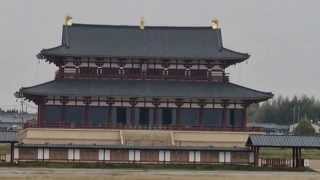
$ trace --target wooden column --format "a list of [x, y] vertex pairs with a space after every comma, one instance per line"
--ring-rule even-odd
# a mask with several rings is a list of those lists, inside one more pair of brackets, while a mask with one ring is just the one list
[[175, 103], [177, 107], [176, 108], [176, 125], [177, 127], [181, 127], [180, 112], [181, 114], [180, 110], [181, 112], [181, 108], [184, 103], [183, 104], [183, 99], [176, 99]]
[[58, 122], [58, 127], [62, 127], [63, 122], [65, 122], [65, 113], [66, 105], [64, 104], [62, 104], [61, 111], [61, 117], [59, 121]]
[[43, 103], [40, 104], [38, 104], [38, 116], [37, 127], [41, 128], [42, 127], [44, 126], [44, 122], [43, 124], [44, 118], [44, 109], [43, 111], [44, 107]]
[[204, 107], [206, 104], [205, 100], [204, 99], [200, 99], [199, 102], [199, 106], [200, 106], [199, 110], [198, 119], [198, 126], [201, 127], [203, 126], [203, 112], [204, 114], [203, 110], [204, 112]]
[[63, 127], [65, 123], [65, 113], [66, 105], [68, 102], [68, 97], [63, 96], [63, 97], [60, 98], [60, 101], [62, 105], [61, 112], [61, 117], [59, 121], [58, 122], [58, 127]]
[[205, 106], [201, 105], [199, 111], [198, 122], [198, 126], [201, 127], [203, 126], [203, 113], [204, 107]]
[[40, 127], [44, 127], [47, 122], [46, 117], [47, 107], [46, 109], [46, 104], [44, 101], [43, 104], [41, 106], [41, 122]]
[[259, 147], [253, 147], [254, 155], [254, 166], [257, 167], [259, 166]]
[[91, 103], [91, 97], [84, 97], [85, 110], [84, 115], [84, 124], [85, 128], [87, 128], [91, 127], [91, 125], [89, 121], [89, 106]]
[[[214, 114], [215, 112], [215, 101], [213, 98], [212, 103], [212, 110]], [[214, 124], [213, 128], [216, 128], [218, 126], [219, 128], [219, 121], [215, 123], [212, 124]], [[217, 121], [217, 119], [212, 119], [212, 121]]]
[[130, 118], [129, 126], [134, 127], [136, 125], [135, 120], [136, 122], [135, 117], [135, 107], [137, 103], [137, 98], [130, 98], [129, 103], [131, 105]]
[[296, 148], [292, 148], [292, 167], [295, 168], [296, 166]]
[[152, 102], [153, 106], [154, 104], [153, 118], [154, 124], [156, 127], [160, 127], [160, 123], [158, 115], [158, 111], [160, 103], [160, 99], [158, 98], [154, 98]]
[[247, 128], [247, 110], [248, 104], [242, 104], [243, 108], [243, 117], [241, 126], [243, 129]]
[[44, 127], [44, 122], [46, 121], [45, 117], [46, 119], [46, 109], [45, 105], [46, 107], [47, 98], [45, 97], [39, 97], [41, 98], [36, 98], [34, 101], [38, 106], [37, 124], [37, 127]]
[[297, 157], [297, 167], [303, 167], [302, 156], [301, 148], [297, 148], [297, 152], [298, 156]]
[[227, 128], [227, 108], [228, 104], [225, 102], [222, 104], [223, 108], [223, 117], [222, 121], [223, 119], [222, 126], [223, 128]]
[[10, 150], [11, 154], [10, 161], [11, 165], [14, 161], [14, 144], [16, 143], [12, 142], [10, 144]]
[[106, 123], [107, 127], [111, 127], [113, 126], [112, 122], [113, 124], [112, 119], [112, 109], [114, 102], [114, 98], [107, 98], [108, 110]]
[[41, 111], [42, 107], [41, 109], [41, 104], [38, 104], [38, 108], [37, 121], [37, 127], [42, 127], [42, 120], [41, 113], [42, 115]]

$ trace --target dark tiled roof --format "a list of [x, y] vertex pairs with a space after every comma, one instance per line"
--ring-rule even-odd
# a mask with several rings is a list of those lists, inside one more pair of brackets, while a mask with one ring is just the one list
[[0, 143], [4, 143], [17, 142], [16, 132], [10, 131], [0, 131]]
[[224, 147], [204, 146], [151, 146], [131, 145], [111, 145], [113, 144], [105, 145], [85, 144], [18, 144], [15, 146], [20, 147], [29, 147], [36, 148], [40, 147], [55, 148], [93, 148], [120, 149], [139, 149], [144, 150], [142, 149], [160, 150], [158, 149], [167, 150], [213, 150], [220, 151], [218, 150], [225, 151], [251, 151], [247, 148], [243, 147]]
[[63, 28], [62, 45], [54, 48], [41, 50], [40, 56], [73, 56], [96, 57], [104, 57], [157, 58], [195, 59], [219, 59], [243, 61], [250, 56], [247, 54], [236, 52], [222, 47], [222, 39], [220, 29], [214, 30], [210, 27], [147, 27], [141, 31], [138, 26], [127, 26], [97, 25], [74, 24], [71, 26], [64, 26]]
[[27, 88], [23, 88], [19, 91], [25, 96], [31, 95], [44, 96], [95, 96], [128, 97], [154, 97], [189, 98], [206, 98], [237, 99], [246, 100], [244, 99], [253, 100], [265, 100], [273, 96], [272, 93], [267, 93], [243, 87], [235, 84], [229, 83], [198, 82], [177, 81], [157, 80], [80, 80], [57, 80]]
[[283, 135], [285, 136], [279, 135], [250, 135], [247, 141], [247, 145], [250, 146], [271, 147], [295, 147], [314, 148], [320, 148], [320, 136], [295, 136]]

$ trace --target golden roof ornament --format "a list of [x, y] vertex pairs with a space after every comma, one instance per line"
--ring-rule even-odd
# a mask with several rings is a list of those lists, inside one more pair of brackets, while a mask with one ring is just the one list
[[72, 24], [72, 17], [68, 15], [65, 17], [65, 20], [64, 25], [67, 26], [71, 26]]
[[219, 22], [220, 21], [216, 18], [215, 18], [211, 21], [211, 25], [212, 29], [216, 30], [214, 29], [220, 29]]
[[144, 30], [145, 26], [144, 28], [145, 22], [144, 17], [141, 17], [140, 22], [140, 29], [143, 30]]

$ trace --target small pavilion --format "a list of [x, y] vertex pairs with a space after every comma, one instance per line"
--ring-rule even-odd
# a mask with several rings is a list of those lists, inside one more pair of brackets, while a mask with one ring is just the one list
[[292, 167], [295, 168], [303, 167], [304, 165], [304, 161], [302, 157], [302, 149], [320, 149], [320, 137], [318, 136], [292, 136], [286, 135], [288, 136], [276, 135], [250, 135], [246, 143], [246, 146], [249, 146], [254, 153], [254, 165], [258, 167], [259, 161], [259, 152], [261, 148], [291, 148], [292, 150]]
[[12, 131], [7, 132], [7, 131], [3, 132], [0, 132], [0, 144], [10, 144], [10, 162], [13, 163], [14, 157], [14, 146], [16, 142], [17, 144], [17, 141], [16, 132]]

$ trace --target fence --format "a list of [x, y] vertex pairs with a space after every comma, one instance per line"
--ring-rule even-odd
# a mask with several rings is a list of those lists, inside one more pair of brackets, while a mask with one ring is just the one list
[[[272, 159], [260, 159], [261, 161], [261, 167], [265, 167], [278, 168], [288, 168], [292, 167], [292, 160], [290, 159], [284, 159], [274, 158]], [[304, 159], [300, 160], [302, 161], [301, 163], [303, 166], [304, 162]]]

